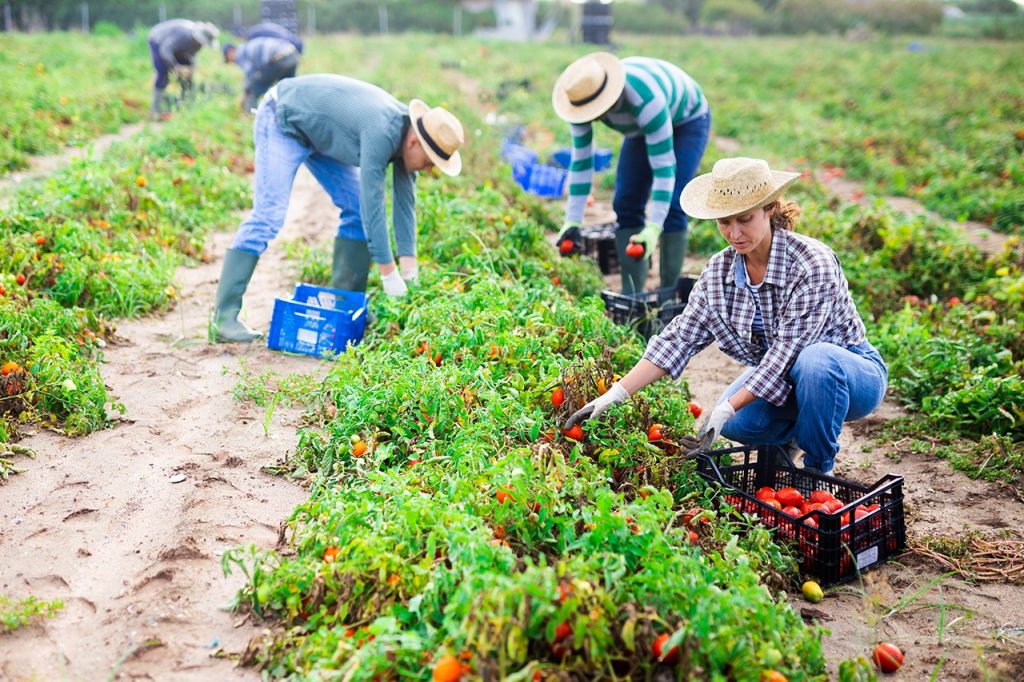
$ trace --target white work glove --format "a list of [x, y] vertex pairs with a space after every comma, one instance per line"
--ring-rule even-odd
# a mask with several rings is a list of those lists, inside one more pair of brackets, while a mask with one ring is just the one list
[[382, 282], [385, 293], [389, 296], [394, 297], [400, 297], [405, 295], [408, 290], [407, 286], [398, 269], [396, 267], [391, 273], [382, 277]]
[[591, 401], [571, 415], [568, 420], [564, 423], [563, 428], [568, 429], [577, 424], [588, 420], [597, 418], [610, 407], [625, 402], [630, 396], [629, 392], [616, 381], [604, 394]]
[[725, 423], [735, 415], [735, 410], [731, 405], [727, 399], [714, 408], [705, 422], [700, 431], [698, 438], [703, 438], [705, 435], [713, 430], [714, 438], [720, 437]]
[[402, 279], [408, 284], [415, 284], [418, 279], [418, 264], [415, 257], [399, 257], [399, 268]]

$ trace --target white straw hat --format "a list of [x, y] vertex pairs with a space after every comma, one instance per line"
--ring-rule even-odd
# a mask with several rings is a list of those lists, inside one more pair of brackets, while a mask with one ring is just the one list
[[425, 152], [436, 167], [449, 176], [456, 176], [461, 172], [462, 162], [458, 149], [465, 141], [463, 127], [457, 118], [444, 108], [438, 107], [431, 108], [424, 102], [418, 99], [412, 99], [409, 104], [411, 125]]
[[770, 203], [780, 196], [786, 187], [800, 177], [799, 173], [771, 170], [765, 160], [741, 157], [720, 159], [715, 163], [711, 172], [692, 179], [683, 189], [680, 200], [684, 212], [691, 217], [701, 219], [716, 219], [739, 215]]
[[576, 124], [594, 121], [604, 114], [615, 105], [624, 90], [625, 80], [624, 67], [616, 56], [607, 52], [595, 52], [574, 61], [565, 69], [556, 82], [552, 95], [552, 104], [558, 116], [567, 122]]

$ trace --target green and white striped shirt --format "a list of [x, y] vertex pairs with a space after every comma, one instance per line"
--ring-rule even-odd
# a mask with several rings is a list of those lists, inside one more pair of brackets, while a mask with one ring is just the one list
[[410, 125], [408, 107], [377, 86], [340, 75], [317, 74], [284, 79], [277, 86], [277, 123], [281, 131], [326, 156], [346, 165], [359, 167], [360, 173], [360, 201], [362, 221], [372, 259], [379, 264], [390, 263], [394, 260], [387, 229], [385, 186], [387, 165], [393, 166], [393, 200], [392, 211], [398, 256], [416, 256], [415, 173], [406, 171], [400, 154], [403, 141]]
[[[599, 120], [627, 137], [641, 135], [645, 137], [649, 160], [653, 175], [649, 221], [662, 225], [667, 216], [675, 183], [676, 165], [673, 143], [673, 131], [675, 127], [706, 114], [709, 110], [708, 104], [697, 82], [678, 67], [656, 58], [631, 57], [622, 60], [625, 72], [624, 92], [618, 103]], [[581, 222], [587, 198], [591, 190], [593, 177], [593, 136], [592, 123], [572, 124], [572, 160], [569, 176], [569, 198], [566, 209], [566, 222]]]

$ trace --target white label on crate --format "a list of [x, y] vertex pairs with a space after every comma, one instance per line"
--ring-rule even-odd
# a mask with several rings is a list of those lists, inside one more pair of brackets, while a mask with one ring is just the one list
[[857, 568], [860, 570], [877, 562], [878, 560], [879, 552], [878, 545], [870, 548], [857, 554]]
[[298, 343], [307, 344], [314, 347], [317, 345], [319, 334], [315, 330], [303, 329], [298, 329], [296, 334]]

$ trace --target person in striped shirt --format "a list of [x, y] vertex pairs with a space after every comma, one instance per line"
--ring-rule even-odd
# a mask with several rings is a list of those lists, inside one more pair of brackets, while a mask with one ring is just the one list
[[[580, 227], [593, 179], [593, 123], [598, 120], [624, 136], [618, 162], [613, 207], [617, 217], [616, 243], [622, 274], [622, 293], [643, 292], [655, 246], [660, 245], [659, 259], [661, 287], [675, 286], [686, 253], [687, 217], [677, 202], [683, 186], [696, 174], [708, 141], [711, 119], [709, 105], [698, 83], [678, 67], [661, 60], [634, 56], [620, 60], [608, 52], [596, 52], [578, 59], [567, 67], [556, 82], [551, 99], [557, 115], [571, 124], [572, 152], [565, 222], [558, 244], [567, 238], [579, 247]], [[643, 255], [636, 259], [625, 254], [630, 242], [643, 245]]]
[[[317, 74], [285, 79], [270, 89], [258, 108], [254, 122], [255, 164], [253, 211], [241, 226], [225, 255], [210, 335], [215, 342], [250, 342], [262, 336], [238, 320], [242, 299], [259, 258], [284, 224], [294, 178], [299, 166], [305, 164], [341, 212], [335, 240], [331, 287], [353, 291], [365, 291], [371, 260], [378, 265], [386, 295], [402, 296], [417, 275], [415, 201], [416, 172], [437, 168], [450, 176], [459, 174], [462, 164], [459, 148], [464, 142], [464, 130], [456, 117], [441, 107], [432, 108], [416, 98], [405, 104], [375, 85], [339, 75]], [[385, 187], [389, 165], [393, 181], [392, 214], [399, 264], [396, 269], [387, 225]]]
[[865, 338], [865, 327], [855, 307], [839, 260], [830, 248], [815, 239], [792, 232], [800, 207], [781, 198], [783, 192], [800, 174], [771, 170], [765, 160], [737, 158], [718, 160], [711, 172], [689, 182], [680, 199], [689, 216], [714, 220], [729, 245], [711, 259], [692, 290], [685, 309], [661, 333], [650, 340], [643, 358], [604, 394], [570, 416], [565, 428], [598, 416], [612, 405], [626, 401], [632, 393], [669, 374], [678, 380], [691, 357], [715, 341], [727, 355], [750, 367], [726, 389], [701, 429], [703, 434], [721, 435], [746, 444], [774, 444], [804, 451], [804, 469], [829, 475], [839, 451], [839, 435], [844, 422], [866, 417], [881, 403], [887, 388], [887, 367], [877, 351]]
[[162, 112], [164, 93], [169, 83], [169, 74], [174, 73], [177, 77], [184, 95], [191, 89], [193, 64], [197, 53], [203, 47], [214, 47], [220, 30], [210, 22], [196, 22], [184, 19], [172, 19], [157, 24], [149, 31], [148, 40], [152, 62], [156, 75], [150, 113], [152, 118], [167, 117], [167, 112]]

